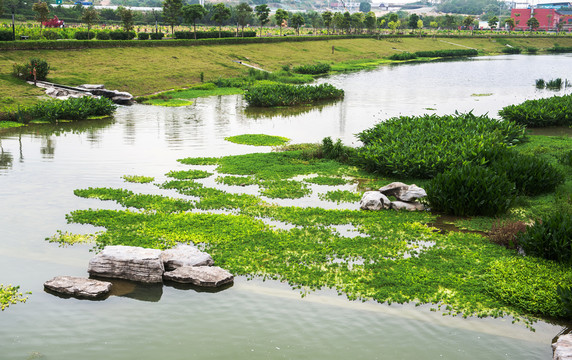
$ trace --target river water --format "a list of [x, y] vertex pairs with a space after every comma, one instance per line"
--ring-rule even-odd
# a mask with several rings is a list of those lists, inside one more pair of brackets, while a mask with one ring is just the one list
[[[159, 183], [167, 171], [185, 168], [175, 160], [182, 157], [217, 156], [269, 150], [224, 142], [224, 137], [247, 133], [260, 133], [290, 137], [293, 143], [320, 141], [324, 137], [340, 138], [347, 144], [355, 143], [355, 134], [388, 117], [429, 113], [447, 114], [459, 110], [495, 116], [501, 107], [528, 99], [551, 96], [554, 92], [534, 89], [534, 79], [572, 78], [569, 55], [551, 56], [515, 56], [483, 57], [471, 60], [395, 66], [321, 79], [344, 89], [347, 95], [342, 102], [313, 108], [302, 108], [291, 111], [259, 112], [247, 109], [241, 95], [198, 99], [191, 107], [168, 108], [137, 105], [119, 108], [114, 119], [70, 124], [34, 126], [0, 133], [0, 283], [20, 285], [22, 291], [32, 291], [26, 304], [13, 305], [0, 314], [0, 359], [275, 359], [345, 359], [349, 357], [368, 359], [546, 359], [551, 357], [550, 342], [564, 327], [543, 322], [535, 323], [535, 333], [509, 319], [461, 319], [430, 311], [431, 306], [387, 305], [370, 302], [352, 302], [330, 291], [321, 291], [301, 297], [299, 292], [279, 282], [237, 278], [233, 286], [217, 293], [170, 287], [146, 287], [122, 282], [114, 295], [102, 302], [60, 298], [43, 292], [44, 281], [59, 275], [86, 276], [87, 263], [92, 256], [89, 245], [61, 247], [43, 240], [61, 230], [87, 234], [101, 229], [66, 223], [65, 215], [76, 208], [118, 208], [114, 204], [73, 196], [73, 189], [91, 187], [121, 187], [140, 192], [160, 193], [153, 185], [127, 184], [120, 177], [125, 174], [154, 176]], [[569, 88], [557, 93], [570, 93]]]

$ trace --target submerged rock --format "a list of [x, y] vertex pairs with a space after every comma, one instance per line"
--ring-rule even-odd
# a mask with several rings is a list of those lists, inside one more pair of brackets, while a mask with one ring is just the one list
[[175, 269], [177, 270], [166, 272], [164, 274], [164, 279], [182, 283], [190, 283], [197, 286], [208, 287], [218, 287], [225, 284], [233, 282], [234, 279], [232, 274], [222, 268], [214, 266], [185, 266]]
[[363, 195], [360, 201], [360, 209], [365, 210], [374, 210], [389, 209], [390, 205], [390, 201], [385, 195], [378, 191], [366, 191]]
[[61, 294], [79, 298], [96, 299], [104, 296], [109, 293], [113, 285], [109, 282], [70, 276], [59, 276], [45, 282], [44, 285], [45, 289]]
[[162, 276], [164, 272], [164, 267], [160, 250], [126, 246], [106, 246], [103, 251], [90, 260], [88, 269], [89, 275], [113, 278], [118, 278], [148, 283], [158, 283], [162, 282]]
[[214, 264], [212, 257], [207, 253], [203, 252], [191, 245], [180, 244], [177, 247], [163, 251], [160, 257], [163, 262], [165, 270], [174, 270], [180, 267], [187, 266], [210, 266]]
[[567, 334], [559, 337], [557, 341], [552, 344], [553, 354], [553, 360], [572, 360], [572, 334]]

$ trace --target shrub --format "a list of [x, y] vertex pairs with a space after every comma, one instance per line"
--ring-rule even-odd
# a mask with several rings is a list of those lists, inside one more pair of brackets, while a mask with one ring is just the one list
[[527, 53], [532, 54], [536, 54], [538, 52], [538, 48], [534, 47], [527, 47], [526, 49]]
[[569, 318], [572, 318], [572, 287], [570, 286], [558, 286], [557, 289], [557, 293], [560, 299], [561, 304], [563, 309], [564, 315]]
[[[219, 38], [219, 31], [196, 31], [196, 39]], [[178, 39], [195, 39], [195, 33], [191, 31], [176, 31], [174, 36]], [[220, 36], [222, 38], [229, 38], [236, 37], [236, 33], [233, 31], [221, 31]], [[256, 31], [244, 31], [244, 37], [256, 37]], [[239, 37], [242, 37], [242, 33], [239, 33]]]
[[12, 75], [16, 77], [20, 78], [24, 80], [33, 80], [33, 69], [36, 68], [36, 80], [46, 80], [50, 67], [48, 63], [45, 60], [36, 58], [31, 58], [29, 63], [25, 64], [13, 64], [13, 68]]
[[511, 121], [530, 127], [566, 126], [572, 124], [572, 95], [565, 95], [563, 96], [555, 96], [548, 98], [533, 100], [528, 100], [520, 104], [507, 106], [500, 110], [499, 114], [503, 119]]
[[244, 96], [250, 106], [268, 107], [279, 106], [290, 106], [300, 104], [309, 104], [315, 102], [326, 100], [334, 100], [343, 98], [344, 91], [329, 84], [297, 86], [284, 84], [266, 84], [250, 87]]
[[504, 222], [498, 218], [493, 224], [488, 236], [491, 241], [492, 242], [505, 247], [509, 249], [517, 249], [519, 244], [518, 243], [518, 235], [526, 231], [526, 224], [521, 221], [508, 221]]
[[96, 38], [99, 40], [110, 40], [110, 36], [109, 32], [103, 31], [97, 33]]
[[544, 89], [546, 86], [545, 80], [543, 79], [537, 79], [536, 78], [535, 83], [536, 88], [540, 89]]
[[129, 31], [131, 32], [121, 31], [111, 31], [110, 33], [109, 31], [110, 39], [113, 40], [131, 40], [135, 38], [136, 34], [135, 32]]
[[527, 255], [534, 256], [567, 264], [572, 264], [572, 213], [568, 211], [560, 211], [553, 213], [547, 217], [535, 222], [533, 226], [529, 227], [526, 232], [520, 235], [518, 240], [524, 251]]
[[0, 30], [0, 41], [13, 41], [13, 34], [12, 30]]
[[149, 33], [143, 32], [139, 32], [138, 35], [138, 39], [141, 40], [148, 40], [149, 38]]
[[396, 60], [400, 61], [407, 60], [416, 59], [417, 57], [417, 55], [413, 53], [405, 52], [400, 52], [402, 53], [397, 53], [390, 56], [389, 57], [390, 60]]
[[506, 47], [501, 50], [501, 52], [507, 54], [519, 54], [523, 51], [520, 48], [516, 47]]
[[560, 170], [556, 168], [543, 158], [527, 155], [523, 155], [513, 151], [507, 151], [492, 161], [491, 166], [497, 173], [504, 173], [510, 181], [514, 183], [519, 193], [532, 196], [553, 191], [559, 185], [564, 182], [565, 176]]
[[571, 150], [564, 154], [563, 154], [560, 160], [561, 163], [568, 166], [572, 166], [572, 150]]
[[343, 145], [340, 139], [339, 139], [334, 143], [330, 137], [327, 137], [322, 140], [321, 149], [321, 154], [323, 158], [335, 160], [340, 162], [345, 163], [349, 161], [354, 157], [355, 153], [355, 149]]
[[420, 51], [413, 53], [418, 57], [449, 57], [472, 56], [477, 56], [479, 52], [475, 49], [453, 49], [451, 50], [446, 50], [424, 51]]
[[164, 36], [164, 33], [160, 32], [156, 32], [158, 33], [151, 33], [150, 35], [150, 39], [153, 40], [162, 40]]
[[550, 81], [546, 82], [546, 88], [553, 90], [560, 90], [562, 87], [563, 83], [561, 78], [555, 78], [557, 79], [548, 80]]
[[443, 173], [439, 174], [426, 185], [427, 199], [433, 209], [449, 214], [460, 216], [472, 216], [477, 215], [494, 216], [506, 212], [514, 199], [514, 185], [502, 174], [497, 174], [493, 171], [485, 167], [470, 164], [453, 168]]
[[83, 120], [93, 116], [104, 116], [113, 114], [117, 106], [106, 98], [95, 98], [86, 96], [79, 98], [72, 98], [65, 100], [55, 100], [57, 99], [43, 101], [25, 110], [28, 118], [53, 122], [63, 119], [70, 120]]
[[96, 37], [95, 33], [93, 32], [92, 31], [88, 33], [87, 31], [79, 31], [74, 34], [74, 38], [78, 40], [90, 40]]
[[45, 39], [50, 40], [57, 40], [62, 38], [58, 32], [56, 31], [44, 30], [43, 34], [42, 34]]
[[311, 75], [323, 74], [328, 73], [330, 70], [330, 65], [328, 64], [320, 63], [322, 64], [309, 65], [305, 65], [292, 68], [295, 73], [306, 74], [313, 74]]
[[494, 153], [523, 140], [525, 128], [508, 121], [501, 122], [486, 116], [476, 116], [471, 113], [444, 116], [430, 115], [391, 118], [368, 129], [356, 135], [363, 144], [358, 150], [358, 155], [368, 170], [391, 176], [400, 176], [422, 178], [431, 178], [447, 169], [471, 162], [484, 165]]
[[572, 52], [572, 47], [563, 47], [556, 45], [552, 48], [548, 48], [547, 50], [548, 52], [557, 53], [565, 53]]

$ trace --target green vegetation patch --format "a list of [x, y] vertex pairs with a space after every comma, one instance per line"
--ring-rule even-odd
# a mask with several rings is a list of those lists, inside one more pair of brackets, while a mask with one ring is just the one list
[[171, 171], [166, 174], [167, 176], [175, 179], [184, 180], [198, 179], [202, 178], [206, 178], [214, 174], [211, 173], [206, 171], [200, 170], [183, 170], [181, 171]]
[[179, 159], [178, 161], [183, 164], [190, 165], [217, 165], [219, 162], [219, 158], [209, 157], [200, 157], [196, 158], [189, 158]]
[[345, 190], [335, 190], [333, 191], [329, 191], [324, 194], [319, 194], [318, 197], [322, 200], [334, 202], [338, 204], [343, 202], [350, 203], [354, 203], [359, 202], [363, 195], [362, 193]]
[[259, 180], [256, 178], [252, 176], [219, 176], [215, 179], [216, 183], [232, 186], [241, 186], [254, 185], [258, 184]]
[[348, 183], [348, 180], [346, 180], [340, 177], [339, 177], [318, 176], [304, 179], [305, 182], [311, 183], [319, 185], [328, 185], [333, 186], [340, 185], [344, 185]]
[[226, 140], [237, 144], [241, 144], [257, 146], [278, 146], [283, 145], [290, 141], [290, 139], [284, 137], [267, 135], [261, 134], [244, 134], [224, 138]]
[[500, 110], [499, 114], [503, 119], [512, 121], [516, 123], [532, 127], [567, 126], [572, 124], [572, 94], [568, 95], [547, 98], [534, 100], [529, 100], [517, 105], [510, 105]]
[[75, 234], [68, 232], [57, 231], [57, 234], [45, 239], [51, 243], [57, 243], [61, 246], [83, 244], [95, 243], [96, 236], [92, 234]]
[[322, 101], [335, 100], [342, 99], [344, 95], [344, 91], [336, 88], [332, 85], [328, 84], [312, 85], [306, 85], [296, 86], [284, 84], [265, 84], [252, 86], [244, 96], [250, 106], [261, 107], [289, 106], [303, 104], [310, 104]]
[[156, 179], [153, 177], [144, 176], [136, 175], [125, 175], [121, 177], [127, 182], [136, 183], [149, 183], [154, 181]]
[[0, 284], [0, 307], [2, 311], [3, 311], [11, 305], [15, 304], [19, 302], [24, 302], [28, 299], [19, 291], [19, 286], [6, 285]]
[[189, 106], [193, 104], [193, 102], [191, 101], [186, 100], [182, 99], [177, 99], [175, 98], [171, 99], [165, 98], [167, 99], [152, 99], [144, 101], [143, 103], [148, 105], [152, 105], [170, 107], [178, 107]]
[[0, 121], [0, 129], [13, 128], [18, 127], [25, 126], [25, 124], [17, 122], [11, 121]]
[[308, 185], [298, 181], [288, 180], [268, 180], [260, 182], [261, 187], [260, 194], [270, 198], [291, 199], [295, 199], [303, 197], [310, 194], [312, 192], [308, 187]]

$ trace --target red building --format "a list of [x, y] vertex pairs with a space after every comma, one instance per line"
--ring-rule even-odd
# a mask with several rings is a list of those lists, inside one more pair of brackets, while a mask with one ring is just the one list
[[540, 25], [538, 29], [541, 30], [558, 30], [558, 24], [561, 23], [561, 29], [568, 32], [572, 27], [572, 10], [540, 8], [532, 9], [528, 8], [526, 9], [512, 9], [511, 13], [511, 17], [514, 21], [516, 30], [527, 30], [530, 28], [527, 24], [528, 20], [533, 16], [537, 19]]

